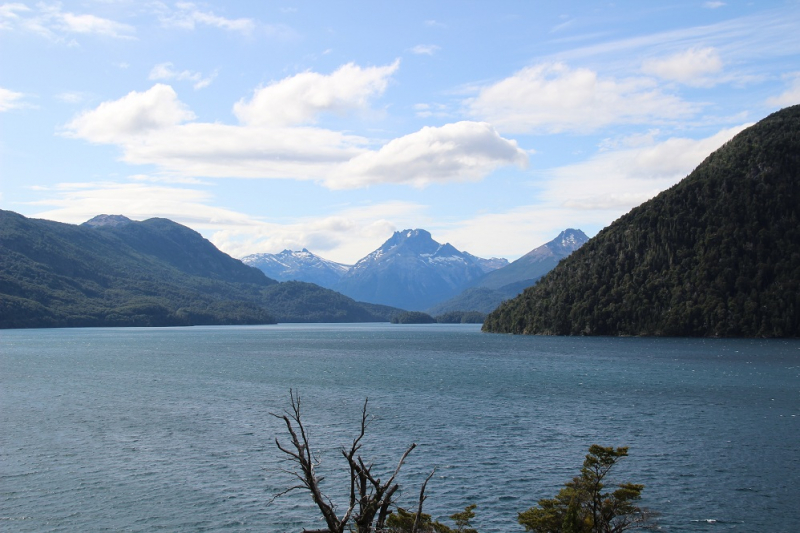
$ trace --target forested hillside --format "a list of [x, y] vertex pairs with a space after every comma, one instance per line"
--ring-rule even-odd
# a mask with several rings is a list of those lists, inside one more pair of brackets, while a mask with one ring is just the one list
[[484, 331], [535, 334], [576, 335], [627, 335], [797, 337], [800, 333], [800, 105], [777, 112], [744, 131], [708, 157], [689, 177], [614, 222], [516, 299], [506, 302], [487, 317]]
[[296, 322], [388, 321], [397, 310], [356, 302], [338, 293], [311, 284], [283, 285], [220, 251], [195, 231], [166, 219], [152, 219], [138, 223], [121, 217], [99, 217], [79, 226], [29, 218], [7, 211], [0, 211], [0, 328], [115, 326], [167, 326], [213, 324], [263, 324], [277, 321]]

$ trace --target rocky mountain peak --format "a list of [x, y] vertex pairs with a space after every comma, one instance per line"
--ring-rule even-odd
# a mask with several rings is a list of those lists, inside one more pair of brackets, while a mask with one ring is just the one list
[[589, 240], [585, 233], [578, 229], [568, 228], [560, 233], [557, 237], [548, 243], [547, 246], [552, 250], [559, 249], [564, 251], [571, 252], [576, 250]]
[[394, 250], [399, 251], [403, 250], [413, 253], [434, 253], [439, 248], [440, 244], [432, 239], [431, 233], [423, 229], [407, 229], [400, 231], [396, 231], [378, 250], [384, 253]]
[[132, 223], [132, 220], [122, 215], [110, 215], [102, 214], [96, 216], [82, 224], [83, 226], [94, 227], [120, 227]]

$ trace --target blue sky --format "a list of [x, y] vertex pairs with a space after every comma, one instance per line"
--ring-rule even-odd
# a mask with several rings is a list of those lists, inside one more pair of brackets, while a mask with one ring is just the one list
[[479, 256], [516, 258], [572, 226], [592, 235], [633, 207], [674, 184], [737, 132], [780, 108], [800, 103], [800, 1], [446, 2], [137, 2], [122, 0], [0, 3], [0, 207], [34, 217], [78, 224], [98, 214], [122, 214], [137, 220], [163, 216], [194, 228], [232, 256], [304, 248], [330, 259], [351, 264], [376, 248], [396, 230], [424, 227], [437, 239]]

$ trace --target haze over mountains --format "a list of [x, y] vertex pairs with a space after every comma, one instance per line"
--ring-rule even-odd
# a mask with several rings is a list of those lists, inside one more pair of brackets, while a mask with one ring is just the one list
[[800, 106], [793, 106], [771, 115], [742, 132], [712, 154], [685, 179], [617, 220], [552, 270], [539, 283], [491, 313], [484, 324], [485, 331], [553, 335], [649, 335], [694, 336], [800, 337]]

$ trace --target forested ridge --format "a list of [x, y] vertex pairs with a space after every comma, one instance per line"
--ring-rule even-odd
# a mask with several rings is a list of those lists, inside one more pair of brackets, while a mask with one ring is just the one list
[[504, 303], [486, 318], [484, 331], [529, 334], [568, 335], [629, 335], [756, 337], [797, 337], [800, 333], [800, 105], [774, 113], [736, 136], [704, 161], [684, 180], [615, 221], [517, 298]]
[[242, 324], [260, 324], [281, 322], [342, 322], [387, 321], [396, 309], [360, 303], [335, 292], [310, 284], [280, 284], [219, 250], [195, 231], [164, 218], [104, 226], [74, 225], [28, 218], [9, 211], [0, 211], [0, 328], [120, 326], [164, 326]]

